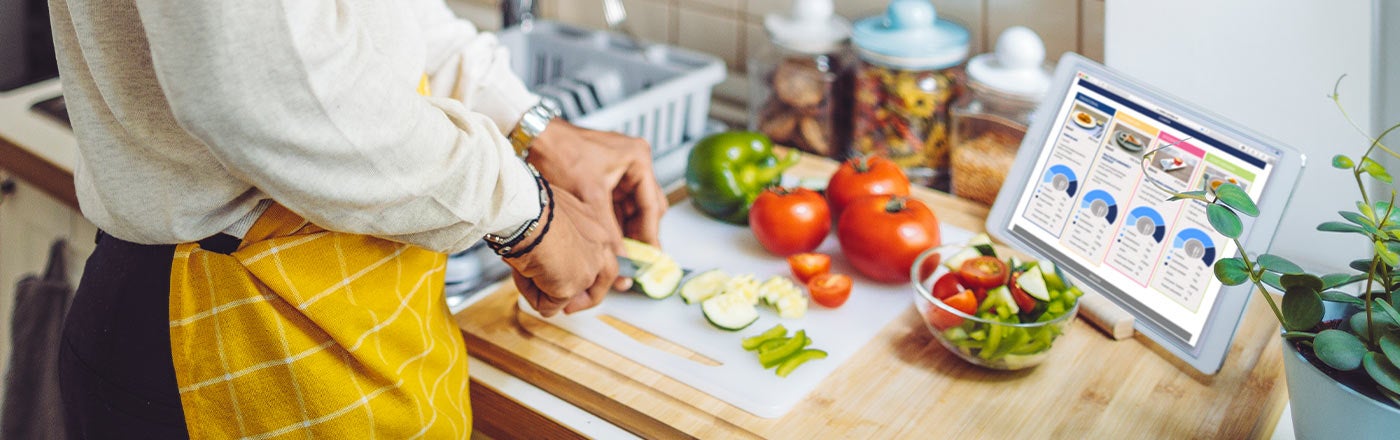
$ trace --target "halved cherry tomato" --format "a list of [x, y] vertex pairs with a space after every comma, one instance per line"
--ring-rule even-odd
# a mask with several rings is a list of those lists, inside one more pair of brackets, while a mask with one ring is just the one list
[[1017, 277], [1021, 275], [1019, 272], [1011, 276], [1008, 282], [1008, 286], [1012, 297], [1018, 308], [1024, 312], [1030, 312], [1036, 307], [1037, 301], [1032, 297], [1023, 291], [1016, 283]]
[[787, 260], [794, 275], [799, 281], [805, 283], [817, 276], [828, 273], [831, 265], [831, 256], [820, 253], [801, 253], [788, 256]]
[[[940, 330], [945, 330], [962, 324], [964, 318], [937, 306], [933, 305], [930, 309], [928, 315], [929, 323]], [[959, 293], [942, 300], [944, 304], [964, 313], [971, 315], [976, 312], [977, 302], [973, 290], [964, 290]]]
[[958, 272], [960, 278], [967, 287], [989, 289], [1005, 284], [1010, 273], [1006, 263], [998, 258], [990, 256], [979, 256], [965, 261], [961, 266]]
[[967, 289], [961, 285], [961, 283], [956, 274], [952, 273], [947, 273], [940, 277], [934, 284], [931, 292], [934, 297], [941, 300], [950, 297]]
[[849, 275], [824, 273], [811, 279], [807, 284], [813, 301], [825, 307], [836, 308], [844, 304], [849, 298], [853, 282]]

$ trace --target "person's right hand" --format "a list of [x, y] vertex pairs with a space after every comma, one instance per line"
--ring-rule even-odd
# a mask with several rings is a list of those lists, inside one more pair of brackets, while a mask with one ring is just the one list
[[[554, 195], [554, 218], [542, 240], [533, 250], [519, 257], [503, 259], [514, 269], [513, 277], [518, 290], [541, 315], [548, 317], [562, 310], [567, 314], [590, 308], [601, 302], [617, 277], [618, 269], [615, 250], [607, 244], [609, 234], [604, 226], [590, 216], [591, 212], [584, 204], [567, 191], [555, 190]], [[526, 236], [522, 243], [534, 242], [535, 236]], [[541, 226], [532, 235], [544, 232]]]

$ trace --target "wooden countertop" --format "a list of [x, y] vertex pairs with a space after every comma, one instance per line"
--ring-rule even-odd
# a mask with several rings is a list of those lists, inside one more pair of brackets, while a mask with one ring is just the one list
[[[1115, 342], [1079, 319], [1057, 342], [1047, 363], [1028, 371], [1004, 372], [981, 369], [961, 361], [935, 342], [911, 307], [888, 325], [860, 352], [830, 375], [820, 387], [782, 419], [761, 419], [519, 311], [513, 286], [507, 284], [456, 315], [472, 355], [642, 437], [750, 438], [755, 437], [801, 438], [823, 437], [896, 438], [1268, 438], [1287, 403], [1278, 328], [1262, 301], [1252, 301], [1225, 364], [1218, 375], [1202, 376], [1143, 337]], [[532, 411], [496, 401], [489, 417], [476, 417], [481, 430], [523, 437], [558, 436], [572, 433]], [[987, 208], [924, 189], [914, 195], [933, 206], [941, 222], [980, 231]], [[790, 176], [822, 178], [834, 172], [834, 162], [809, 157], [789, 172]]]

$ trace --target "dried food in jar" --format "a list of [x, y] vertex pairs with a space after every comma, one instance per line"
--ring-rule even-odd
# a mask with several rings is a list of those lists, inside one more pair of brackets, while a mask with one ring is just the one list
[[951, 154], [951, 189], [956, 196], [989, 205], [993, 204], [1013, 162], [1025, 133], [1024, 129], [1018, 129], [1005, 126], [1001, 129], [990, 129], [972, 134], [971, 139], [961, 140], [953, 148]]
[[855, 86], [854, 147], [861, 153], [882, 155], [909, 169], [917, 168], [944, 169], [948, 166], [948, 108], [958, 94], [957, 68], [937, 71], [910, 71], [888, 68], [865, 63], [858, 71]]
[[803, 58], [786, 58], [774, 70], [772, 79], [774, 92], [781, 101], [791, 106], [801, 109], [818, 106], [826, 97], [827, 87], [825, 79], [826, 73], [818, 69], [814, 61]]
[[769, 137], [776, 143], [827, 157], [840, 157], [844, 155], [849, 132], [849, 75], [845, 74], [840, 61], [837, 56], [819, 56], [814, 57], [788, 57], [780, 60], [770, 72], [762, 77], [771, 91], [755, 116], [754, 126]]

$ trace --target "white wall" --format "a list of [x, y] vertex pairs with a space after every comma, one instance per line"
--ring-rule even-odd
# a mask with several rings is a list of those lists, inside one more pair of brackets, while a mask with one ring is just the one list
[[[1350, 116], [1364, 129], [1374, 134], [1376, 57], [1374, 53], [1372, 0], [1185, 0], [1165, 1], [1109, 0], [1106, 6], [1105, 61], [1110, 66], [1306, 153], [1309, 163], [1271, 250], [1319, 272], [1341, 271], [1347, 261], [1369, 255], [1363, 240], [1341, 235], [1318, 235], [1316, 224], [1337, 219], [1337, 210], [1355, 210], [1356, 190], [1350, 173], [1330, 167], [1330, 157], [1340, 152], [1355, 156], [1367, 146], [1363, 138], [1350, 127], [1327, 97], [1339, 75], [1348, 74], [1339, 92]], [[1390, 64], [1399, 62], [1391, 55]]]

